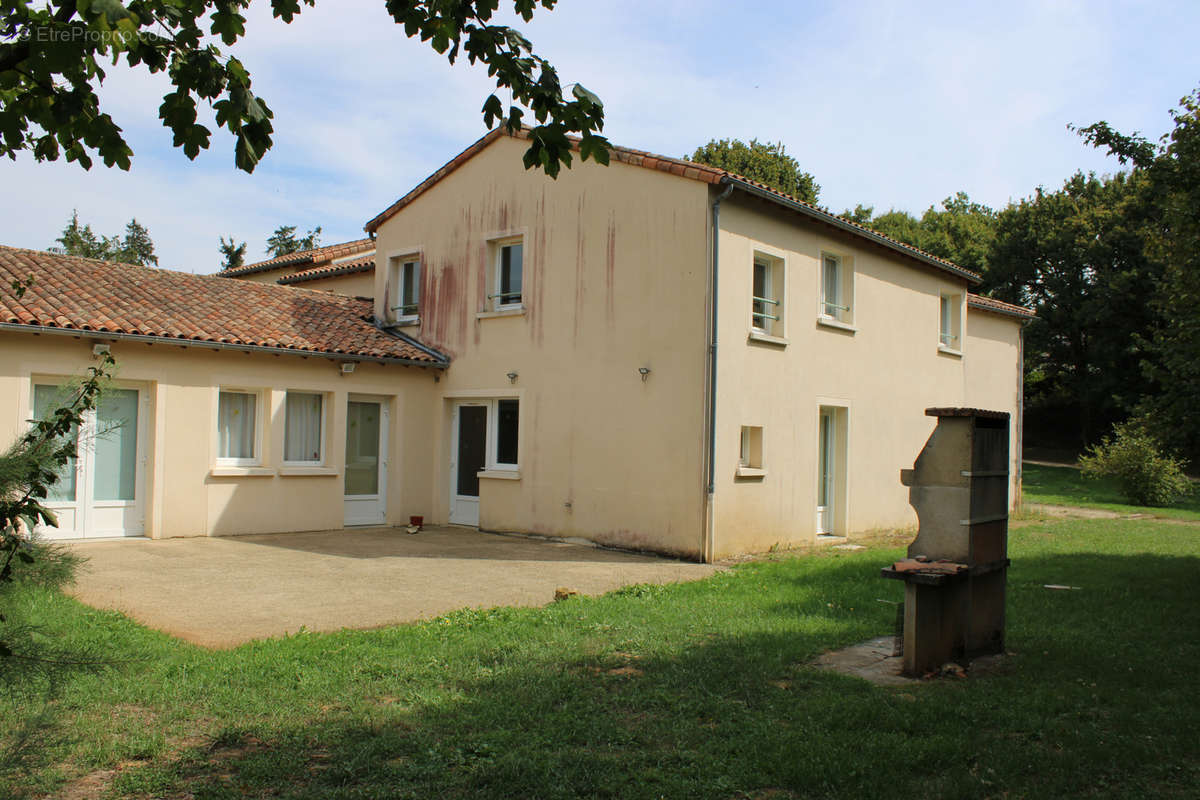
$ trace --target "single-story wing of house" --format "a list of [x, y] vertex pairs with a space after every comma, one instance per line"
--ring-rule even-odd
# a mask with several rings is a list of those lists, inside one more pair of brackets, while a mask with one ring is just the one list
[[[1011, 504], [1019, 495], [1022, 330], [1030, 311], [972, 293], [981, 278], [970, 271], [724, 170], [616, 147], [609, 167], [580, 162], [554, 180], [522, 167], [523, 138], [493, 130], [367, 223], [368, 237], [204, 276], [0, 247], [0, 438], [10, 440], [106, 347], [118, 361], [119, 375], [87, 427], [105, 432], [85, 445], [52, 499], [61, 516], [57, 536], [208, 536], [405, 524], [411, 517], [492, 531], [586, 538], [595, 543], [706, 560], [916, 522], [899, 471], [910, 466], [935, 424], [927, 407], [972, 406], [1010, 413]], [[31, 276], [32, 286], [19, 298], [9, 285]]]

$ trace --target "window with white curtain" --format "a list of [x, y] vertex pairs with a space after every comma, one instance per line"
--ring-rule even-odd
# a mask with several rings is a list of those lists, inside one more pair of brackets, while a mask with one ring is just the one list
[[257, 420], [258, 393], [223, 389], [219, 391], [218, 412], [218, 446], [217, 459], [222, 462], [236, 464], [246, 464], [255, 463], [258, 457], [257, 442]]
[[319, 464], [323, 462], [323, 396], [318, 393], [288, 391], [286, 395], [285, 408], [285, 432], [284, 461], [290, 463]]

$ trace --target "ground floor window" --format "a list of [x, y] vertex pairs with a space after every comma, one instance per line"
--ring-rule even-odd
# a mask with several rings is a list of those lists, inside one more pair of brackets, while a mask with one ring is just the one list
[[218, 406], [218, 448], [217, 457], [221, 462], [240, 464], [254, 463], [258, 456], [257, 447], [258, 436], [257, 431], [258, 394], [253, 392], [221, 389], [219, 393]]
[[497, 466], [510, 467], [518, 467], [519, 414], [519, 399], [501, 399], [496, 401], [494, 413], [495, 417], [495, 442], [493, 463]]
[[287, 391], [286, 395], [285, 408], [285, 432], [284, 463], [305, 464], [319, 464], [323, 463], [324, 425], [324, 397], [319, 393]]

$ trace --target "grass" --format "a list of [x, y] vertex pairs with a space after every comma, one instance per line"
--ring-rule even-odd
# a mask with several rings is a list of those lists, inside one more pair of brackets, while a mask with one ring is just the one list
[[[12, 614], [44, 625], [44, 632], [125, 660], [106, 669], [69, 672], [45, 693], [8, 693], [0, 701], [0, 745], [10, 745], [0, 769], [0, 796], [131, 798], [654, 797], [780, 798], [801, 797], [1194, 797], [1200, 795], [1200, 712], [1195, 685], [1200, 615], [1194, 588], [1200, 569], [1200, 528], [1145, 520], [1070, 520], [1034, 523], [1013, 531], [1008, 603], [1010, 657], [998, 672], [889, 690], [806, 666], [817, 653], [891, 632], [898, 585], [879, 578], [879, 567], [900, 554], [889, 548], [780, 557], [744, 564], [704, 581], [665, 587], [636, 586], [598, 598], [576, 598], [541, 609], [470, 610], [424, 623], [373, 631], [298, 635], [220, 651], [204, 651], [35, 586], [17, 595]], [[1048, 591], [1043, 584], [1077, 585], [1074, 591]]]
[[1023, 498], [1026, 503], [1073, 506], [1098, 509], [1130, 514], [1146, 514], [1169, 519], [1200, 520], [1200, 486], [1188, 497], [1171, 507], [1147, 507], [1132, 505], [1125, 501], [1115, 482], [1111, 479], [1085, 479], [1078, 468], [1067, 466], [1050, 466], [1025, 463], [1022, 471]]

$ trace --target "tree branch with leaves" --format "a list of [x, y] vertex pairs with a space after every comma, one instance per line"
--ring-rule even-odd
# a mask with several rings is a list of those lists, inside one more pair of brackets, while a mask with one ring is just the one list
[[[25, 0], [0, 0], [0, 154], [11, 158], [28, 151], [39, 161], [69, 160], [89, 169], [98, 156], [106, 166], [129, 170], [133, 153], [117, 123], [102, 110], [97, 91], [111, 65], [167, 74], [173, 90], [163, 96], [158, 115], [190, 160], [210, 146], [212, 131], [197, 120], [201, 103], [214, 110], [216, 125], [233, 135], [235, 167], [251, 173], [273, 144], [273, 113], [265, 100], [254, 93], [250, 72], [240, 60], [221, 49], [234, 46], [245, 34], [247, 0], [55, 0], [35, 9]], [[409, 38], [420, 39], [454, 64], [463, 54], [470, 64], [484, 64], [498, 91], [512, 94], [507, 107], [494, 92], [481, 108], [486, 126], [502, 123], [510, 133], [524, 129], [526, 112], [532, 114], [524, 165], [540, 168], [552, 177], [572, 162], [572, 150], [577, 144], [581, 157], [608, 164], [608, 142], [601, 134], [605, 113], [598, 97], [577, 83], [567, 98], [554, 65], [535, 53], [531, 42], [516, 29], [492, 23], [501, 0], [385, 0], [386, 10]], [[288, 24], [316, 0], [270, 0], [274, 18]], [[538, 6], [550, 11], [558, 0], [512, 0], [513, 11], [527, 23]]]

